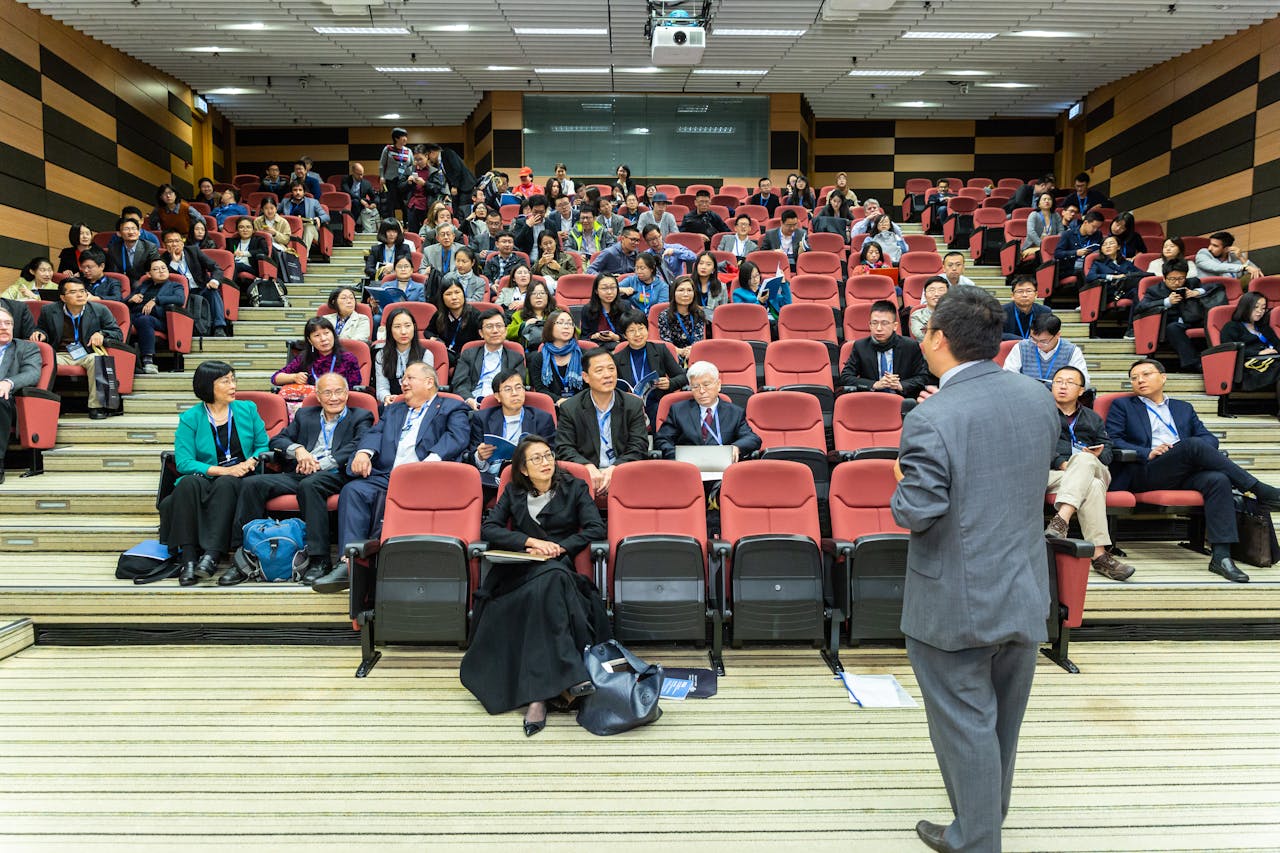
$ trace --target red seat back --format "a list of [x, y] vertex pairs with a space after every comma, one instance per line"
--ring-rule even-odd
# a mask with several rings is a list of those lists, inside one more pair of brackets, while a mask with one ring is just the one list
[[428, 328], [436, 312], [435, 304], [413, 301], [391, 303], [384, 308], [382, 315], [384, 319], [395, 309], [407, 309], [413, 317], [420, 333], [425, 333]]
[[611, 550], [615, 553], [620, 542], [628, 536], [662, 534], [694, 537], [705, 556], [707, 535], [705, 505], [706, 500], [700, 475], [696, 467], [687, 463], [663, 460], [647, 460], [619, 466], [613, 475], [608, 493], [608, 537]]
[[873, 302], [879, 300], [885, 300], [896, 301], [896, 293], [893, 280], [885, 276], [872, 274], [850, 276], [845, 285], [846, 304], [850, 305], [856, 302]]
[[790, 262], [785, 252], [778, 250], [759, 250], [747, 254], [746, 260], [758, 265], [762, 279], [767, 280], [780, 270], [785, 277], [790, 278]]
[[[843, 321], [843, 328], [846, 347], [858, 339], [871, 335], [869, 324], [872, 302], [851, 302], [845, 309]], [[895, 319], [895, 331], [901, 334], [900, 319]], [[841, 361], [842, 365], [845, 359], [843, 356]]]
[[741, 340], [715, 338], [698, 341], [692, 345], [689, 360], [691, 364], [703, 360], [710, 362], [716, 366], [723, 384], [747, 386], [754, 392], [757, 388], [757, 376], [753, 350], [749, 344]]
[[[525, 391], [525, 405], [545, 412], [551, 415], [554, 424], [557, 420], [557, 410], [553, 400], [550, 396], [540, 392]], [[498, 407], [501, 403], [495, 395], [489, 394], [480, 403], [480, 410]]]
[[1223, 328], [1230, 320], [1235, 309], [1235, 305], [1223, 305], [1212, 307], [1208, 313], [1206, 323], [1206, 335], [1209, 346], [1215, 347], [1221, 344], [1221, 333]]
[[879, 393], [852, 393], [840, 396], [836, 400], [832, 423], [834, 449], [838, 451], [854, 451], [871, 447], [895, 447], [899, 445], [902, 426], [902, 398], [895, 394]]
[[[373, 324], [373, 313], [372, 309], [368, 304], [362, 303], [357, 303], [356, 308], [357, 313], [362, 314], [368, 318], [372, 334], [376, 339], [376, 331]], [[328, 316], [337, 313], [326, 302], [317, 307], [316, 312], [316, 316]]]
[[735, 207], [735, 216], [747, 215], [757, 224], [762, 223], [769, 218], [767, 207], [755, 204], [743, 204]]
[[790, 281], [793, 301], [798, 304], [811, 303], [827, 306], [829, 308], [840, 308], [840, 303], [837, 277], [831, 275], [798, 273]]
[[899, 274], [903, 276], [919, 274], [935, 275], [942, 271], [942, 257], [936, 252], [909, 251], [902, 254], [898, 264]]
[[817, 397], [807, 393], [790, 391], [773, 391], [752, 395], [748, 400], [746, 411], [747, 420], [753, 431], [761, 438], [763, 449], [783, 447], [805, 447], [826, 451], [826, 441], [820, 403]]
[[775, 212], [775, 216], [781, 219], [783, 214], [788, 211], [796, 213], [801, 227], [805, 227], [810, 219], [810, 213], [808, 209], [800, 205], [780, 205]]
[[733, 543], [747, 536], [784, 532], [811, 537], [816, 544], [820, 540], [817, 497], [811, 469], [798, 462], [775, 460], [752, 460], [731, 465], [724, 473], [720, 495], [722, 538]]
[[[370, 394], [353, 390], [348, 397], [348, 408], [358, 408], [371, 412], [373, 416], [373, 424], [377, 423], [379, 419], [378, 404], [376, 399]], [[320, 406], [320, 402], [316, 394], [312, 393], [303, 400], [302, 407]]]
[[862, 536], [884, 533], [906, 533], [910, 532], [896, 524], [889, 505], [897, 483], [894, 471], [895, 459], [861, 459], [845, 462], [832, 470], [829, 503], [832, 535], [839, 540], [853, 541]]
[[700, 253], [707, 248], [707, 239], [701, 234], [693, 233], [677, 232], [668, 235], [663, 238], [665, 243], [670, 243], [680, 245], [696, 253]]
[[906, 181], [904, 187], [904, 192], [909, 195], [913, 195], [922, 194], [928, 192], [933, 186], [932, 180], [927, 178], [911, 178]]
[[288, 425], [288, 413], [283, 399], [275, 393], [259, 391], [251, 391], [237, 390], [236, 399], [247, 400], [254, 403], [264, 423], [268, 437], [274, 437]]
[[[827, 275], [841, 277], [843, 273], [840, 255], [825, 251], [811, 250], [798, 255], [796, 267], [798, 273], [805, 273]], [[838, 235], [825, 235], [834, 236], [838, 239]]]
[[1268, 275], [1251, 280], [1248, 288], [1250, 292], [1258, 292], [1263, 294], [1267, 300], [1269, 305], [1280, 302], [1280, 275]]
[[826, 252], [835, 255], [839, 258], [844, 257], [847, 253], [848, 247], [842, 235], [823, 232], [815, 232], [808, 235], [808, 244], [812, 252]]
[[716, 307], [712, 320], [712, 337], [746, 341], [769, 341], [771, 337], [768, 313], [764, 306], [758, 304], [742, 303], [729, 303]]
[[[437, 461], [408, 463], [396, 466], [391, 473], [386, 496], [382, 530], [382, 542], [403, 536], [428, 535], [455, 537], [467, 543], [479, 541], [483, 502], [479, 471], [474, 465], [452, 462]], [[474, 563], [471, 567], [473, 588], [478, 580], [478, 572]]]
[[802, 340], [810, 342], [829, 341], [834, 344], [838, 338], [834, 315], [829, 306], [810, 302], [796, 302], [782, 307], [778, 316], [778, 340], [770, 344], [770, 349], [785, 341]]
[[558, 306], [564, 308], [576, 305], [585, 305], [590, 301], [595, 275], [580, 273], [569, 273], [561, 276], [556, 282], [555, 297]]

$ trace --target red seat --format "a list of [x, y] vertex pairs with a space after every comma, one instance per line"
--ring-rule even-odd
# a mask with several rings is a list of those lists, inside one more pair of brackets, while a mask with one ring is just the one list
[[[870, 335], [870, 315], [872, 302], [850, 302], [846, 307], [843, 318], [844, 346], [849, 347], [854, 341]], [[901, 334], [900, 319], [895, 319], [895, 331]], [[841, 359], [841, 365], [847, 358], [847, 354], [842, 354]]]
[[925, 196], [933, 187], [932, 181], [927, 178], [913, 178], [906, 181], [904, 187], [904, 198], [902, 204], [902, 222], [918, 221], [918, 214], [925, 206]]
[[[892, 459], [869, 458], [845, 462], [833, 470], [829, 501], [832, 533], [842, 565], [835, 573], [835, 603], [849, 620], [850, 642], [855, 646], [867, 639], [895, 639], [901, 636], [900, 626], [909, 534], [893, 519], [890, 503], [897, 484]], [[859, 394], [852, 397], [889, 396], [895, 395]]]
[[961, 195], [947, 200], [948, 219], [943, 223], [943, 236], [946, 246], [951, 249], [967, 248], [973, 228], [973, 222], [975, 213], [981, 200], [963, 195], [968, 190], [961, 190]]
[[[653, 428], [655, 433], [665, 422], [669, 415], [671, 407], [677, 403], [694, 398], [692, 392], [686, 391], [676, 391], [665, 394], [660, 398], [654, 418]], [[732, 402], [722, 388], [719, 399], [728, 402]]]
[[720, 194], [733, 197], [735, 200], [740, 201], [746, 198], [752, 192], [749, 187], [742, 185], [725, 184], [720, 189]]
[[[671, 200], [671, 205], [668, 209], [669, 213], [672, 206], [678, 205], [685, 208], [685, 213], [695, 208], [695, 195], [688, 193], [677, 193]], [[684, 217], [676, 217], [678, 222]]]
[[747, 420], [753, 431], [761, 438], [763, 451], [785, 448], [808, 448], [818, 451], [825, 456], [827, 447], [820, 407], [816, 397], [800, 392], [783, 390], [754, 394], [749, 400], [746, 409]]
[[[1235, 310], [1235, 305], [1228, 304], [1214, 307], [1209, 310], [1206, 325], [1208, 348], [1201, 353], [1201, 361], [1205, 393], [1219, 398], [1218, 411], [1220, 416], [1229, 416], [1229, 395], [1242, 379], [1244, 370], [1243, 345], [1238, 343], [1222, 343], [1221, 332]], [[1272, 313], [1271, 320], [1276, 318]]]
[[[778, 343], [791, 340], [803, 340], [813, 342], [829, 342], [833, 347], [838, 341], [838, 331], [835, 321], [835, 316], [827, 305], [810, 302], [794, 302], [781, 308], [778, 317]], [[766, 354], [766, 367], [769, 361]]]
[[681, 190], [677, 185], [669, 184], [659, 184], [650, 188], [654, 192], [660, 192], [666, 195], [669, 201], [676, 196], [681, 194]]
[[793, 302], [797, 304], [810, 303], [824, 305], [839, 312], [840, 306], [839, 286], [836, 277], [828, 275], [799, 273], [792, 278], [790, 283]]
[[[279, 205], [279, 198], [277, 194], [273, 192], [261, 191], [256, 191], [246, 194], [244, 197], [246, 206], [251, 210], [260, 210], [263, 202], [269, 198]], [[226, 233], [235, 233], [233, 231]]]
[[1060, 282], [1058, 277], [1057, 264], [1054, 254], [1062, 235], [1047, 235], [1042, 238], [1040, 249], [1040, 264], [1035, 274], [1037, 285], [1037, 295], [1042, 299], [1047, 299], [1060, 283], [1072, 286], [1076, 285], [1076, 277], [1072, 275], [1064, 276]]
[[[611, 605], [615, 638], [626, 641], [702, 641], [706, 635], [707, 612], [706, 501], [699, 470], [688, 463], [650, 459], [617, 467], [608, 492], [608, 556], [604, 590]], [[720, 646], [720, 620], [716, 618], [712, 654], [717, 657]]]
[[712, 319], [712, 337], [719, 339], [768, 342], [771, 338], [768, 313], [764, 306], [750, 303], [727, 303], [716, 307]]
[[936, 275], [942, 272], [942, 256], [936, 252], [924, 252], [910, 251], [902, 254], [898, 265], [899, 275], [903, 276], [921, 274]]
[[855, 302], [864, 302], [869, 303], [880, 300], [887, 300], [897, 303], [897, 296], [893, 280], [885, 276], [872, 274], [853, 275], [845, 282], [845, 296], [847, 305], [851, 305]]
[[[525, 404], [531, 407], [547, 413], [551, 416], [554, 425], [557, 420], [558, 410], [552, 398], [544, 393], [533, 391], [525, 391]], [[483, 398], [480, 404], [481, 410], [497, 407], [501, 405], [499, 400], [495, 395], [491, 394]]]
[[714, 338], [695, 342], [691, 348], [689, 360], [690, 364], [703, 360], [711, 362], [719, 371], [723, 391], [737, 404], [745, 408], [749, 398], [758, 388], [757, 366], [752, 346], [747, 342], [729, 339]]
[[1182, 239], [1184, 246], [1185, 254], [1188, 259], [1194, 259], [1195, 255], [1202, 249], [1207, 249], [1209, 246], [1209, 238], [1200, 236], [1184, 236]]
[[[797, 273], [802, 273], [833, 276], [838, 279], [845, 277], [840, 255], [828, 252], [815, 250], [811, 250], [800, 254], [797, 258], [796, 269]], [[839, 235], [824, 235], [835, 237]]]
[[[51, 390], [56, 370], [56, 359], [52, 347], [44, 342], [36, 342], [41, 356], [41, 370], [36, 385], [19, 389], [13, 393], [15, 412], [13, 427], [19, 447], [31, 452], [31, 464], [26, 475], [37, 475], [44, 472], [42, 451], [55, 447], [61, 398]], [[9, 436], [0, 436], [4, 444], [8, 444]], [[0, 457], [4, 448], [0, 447]]]
[[913, 310], [923, 304], [923, 292], [928, 281], [935, 277], [935, 275], [914, 275], [905, 277], [902, 281], [902, 304], [906, 307]]
[[668, 235], [663, 238], [664, 242], [683, 246], [696, 253], [706, 250], [708, 244], [708, 240], [704, 235], [696, 233], [677, 232]]
[[767, 279], [774, 276], [776, 272], [781, 271], [782, 275], [789, 279], [790, 275], [790, 261], [786, 253], [779, 250], [757, 250], [748, 254], [745, 260], [756, 264], [760, 271], [762, 279]]
[[335, 238], [340, 238], [342, 246], [349, 246], [353, 243], [355, 231], [355, 219], [352, 209], [351, 197], [348, 193], [336, 192], [324, 192], [318, 201], [328, 210], [331, 219], [329, 227]]
[[1155, 236], [1160, 237], [1163, 241], [1164, 235], [1164, 229], [1160, 222], [1153, 220], [1140, 219], [1135, 221], [1134, 226], [1136, 232], [1143, 236]]
[[[348, 396], [348, 407], [364, 409], [372, 414], [374, 426], [379, 421], [378, 403], [371, 393], [356, 391], [351, 391]], [[320, 402], [318, 397], [313, 392], [303, 400], [302, 407], [319, 406]]]
[[784, 204], [777, 207], [774, 215], [780, 219], [784, 213], [788, 211], [795, 212], [801, 227], [806, 227], [810, 220], [810, 211], [806, 208], [800, 205], [788, 205]]
[[810, 251], [817, 253], [825, 252], [836, 256], [842, 261], [847, 255], [848, 247], [842, 235], [822, 232], [808, 233], [807, 239]]
[[968, 249], [971, 259], [978, 264], [995, 264], [999, 259], [999, 254], [1005, 239], [1006, 220], [1004, 210], [999, 207], [977, 209], [973, 215], [973, 230], [968, 243]]
[[[234, 282], [234, 256], [231, 252], [224, 249], [208, 249], [203, 251], [220, 269], [221, 277], [224, 282]], [[240, 290], [232, 285], [218, 289], [224, 304], [224, 317], [230, 322], [234, 323], [239, 320], [240, 297]], [[222, 237], [221, 233], [215, 236]]]
[[[832, 357], [836, 354], [836, 343], [803, 338], [780, 340], [770, 343], [766, 351], [764, 365], [765, 391], [774, 389], [803, 392], [818, 400], [821, 414], [820, 423], [830, 424], [835, 400]], [[819, 312], [827, 315], [827, 321], [831, 320], [830, 314], [819, 308]], [[826, 451], [825, 431], [821, 447]], [[834, 333], [834, 322], [828, 328]]]
[[714, 196], [713, 201], [709, 209], [727, 223], [731, 221], [732, 215], [728, 206], [714, 201]]
[[273, 438], [288, 425], [289, 419], [287, 410], [283, 398], [272, 392], [237, 390], [236, 399], [246, 400], [254, 403], [263, 422], [269, 438]]
[[399, 309], [407, 310], [412, 315], [420, 333], [424, 333], [429, 328], [437, 309], [435, 305], [430, 303], [410, 301], [392, 303], [384, 307], [382, 314], [384, 320], [393, 311]]
[[450, 374], [449, 365], [448, 350], [442, 341], [436, 338], [427, 338], [420, 336], [419, 343], [432, 354], [434, 368], [437, 374], [439, 387], [448, 388]]
[[1027, 182], [1020, 178], [1007, 177], [999, 179], [996, 185], [1000, 189], [1009, 189], [1015, 191], [1019, 189]]
[[712, 195], [716, 194], [716, 189], [712, 186], [708, 184], [695, 184], [697, 183], [688, 185], [683, 193], [694, 197], [699, 192], [704, 191]]
[[769, 218], [767, 207], [755, 204], [742, 204], [735, 208], [735, 216], [747, 215], [758, 225], [764, 222]]
[[907, 246], [907, 252], [922, 252], [934, 254], [938, 254], [938, 249], [937, 244], [934, 238], [927, 235], [919, 234], [905, 234], [903, 239]]
[[902, 428], [902, 398], [895, 394], [863, 392], [841, 395], [836, 401], [833, 420], [833, 442], [835, 452], [846, 459], [896, 457]]
[[1248, 287], [1249, 291], [1262, 293], [1270, 304], [1280, 303], [1280, 275], [1268, 275], [1252, 279]]
[[556, 281], [555, 296], [558, 307], [566, 308], [577, 305], [586, 305], [590, 301], [595, 275], [581, 273], [564, 274]]

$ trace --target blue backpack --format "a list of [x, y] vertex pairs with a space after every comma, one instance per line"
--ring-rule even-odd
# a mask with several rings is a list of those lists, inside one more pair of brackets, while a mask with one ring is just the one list
[[297, 518], [279, 520], [267, 518], [254, 520], [243, 527], [243, 545], [236, 555], [237, 564], [252, 580], [271, 582], [298, 581], [307, 569], [308, 557], [305, 548], [305, 523]]

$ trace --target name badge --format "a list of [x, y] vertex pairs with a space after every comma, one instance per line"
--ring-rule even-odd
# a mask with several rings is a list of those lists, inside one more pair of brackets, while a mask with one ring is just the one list
[[616, 451], [611, 447], [605, 450], [605, 458], [607, 462], [611, 465], [615, 462], [616, 458]]
[[73, 342], [67, 345], [66, 349], [68, 354], [74, 359], [78, 360], [86, 357], [88, 354], [84, 347], [80, 344], [73, 341]]

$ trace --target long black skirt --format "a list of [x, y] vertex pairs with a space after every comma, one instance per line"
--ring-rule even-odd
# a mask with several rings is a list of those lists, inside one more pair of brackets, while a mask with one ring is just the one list
[[566, 559], [495, 566], [477, 593], [471, 641], [460, 667], [460, 680], [491, 714], [503, 713], [537, 701], [546, 700], [589, 678], [583, 660], [583, 648], [610, 638], [607, 614], [598, 590], [590, 580], [576, 573]]

